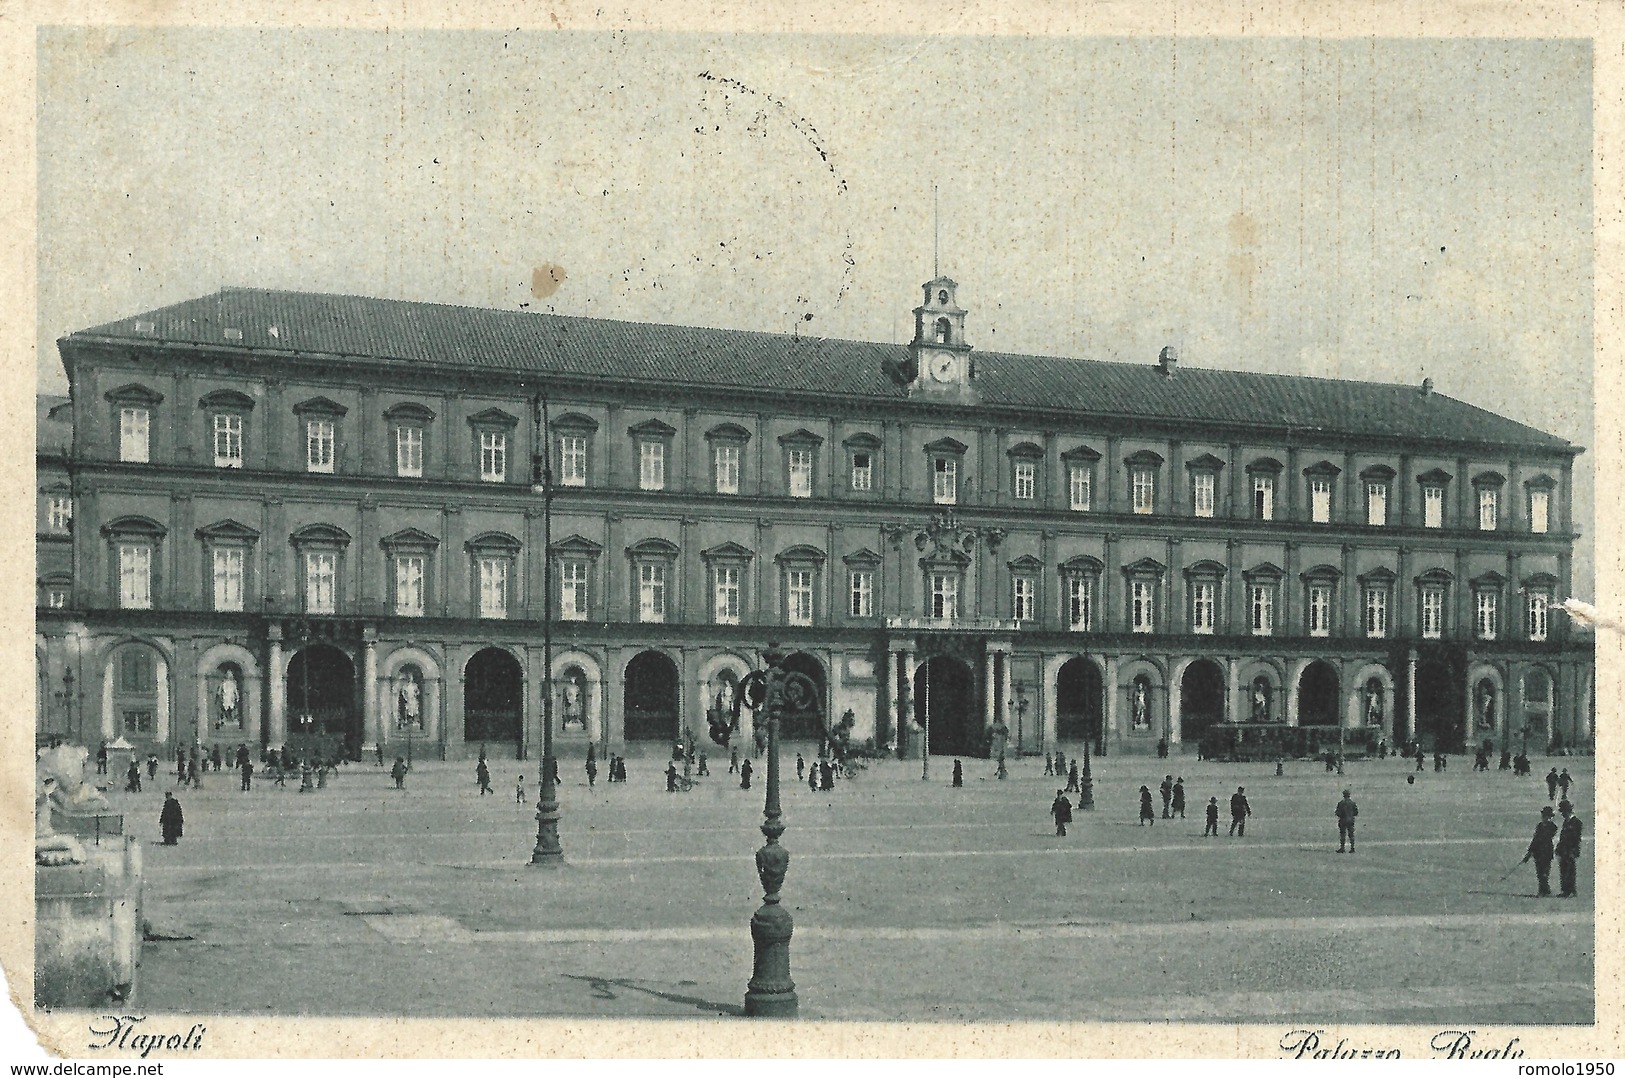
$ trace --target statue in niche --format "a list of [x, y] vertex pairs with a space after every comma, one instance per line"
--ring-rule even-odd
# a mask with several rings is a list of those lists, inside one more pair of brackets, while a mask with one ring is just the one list
[[1493, 684], [1487, 679], [1480, 682], [1478, 689], [1477, 724], [1479, 730], [1494, 730], [1496, 721], [1496, 709], [1495, 692]]
[[397, 704], [398, 724], [400, 728], [421, 727], [421, 687], [414, 671], [404, 671], [397, 690]]
[[562, 712], [562, 729], [566, 731], [584, 731], [586, 727], [585, 694], [585, 677], [578, 668], [571, 668], [565, 675], [561, 694]]
[[240, 726], [240, 689], [234, 669], [227, 667], [222, 669], [220, 682], [216, 691], [216, 700], [217, 710], [216, 727]]
[[1384, 710], [1383, 687], [1380, 681], [1374, 678], [1368, 681], [1365, 691], [1365, 722], [1368, 727], [1379, 728], [1383, 725]]
[[1251, 715], [1253, 723], [1268, 723], [1270, 719], [1270, 685], [1264, 678], [1258, 678], [1253, 682], [1251, 711]]
[[1150, 714], [1149, 686], [1144, 678], [1137, 678], [1134, 684], [1131, 703], [1132, 724], [1135, 729], [1148, 729], [1151, 723]]

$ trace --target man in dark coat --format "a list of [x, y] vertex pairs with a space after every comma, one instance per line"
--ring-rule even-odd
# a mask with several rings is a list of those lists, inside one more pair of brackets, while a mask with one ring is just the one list
[[1219, 808], [1216, 797], [1211, 797], [1205, 809], [1206, 819], [1203, 837], [1217, 837], [1218, 831]]
[[1558, 779], [1558, 785], [1560, 794], [1563, 799], [1568, 799], [1569, 795], [1569, 791], [1573, 781], [1566, 767], [1562, 769]]
[[490, 785], [490, 771], [486, 758], [482, 756], [477, 762], [476, 773], [479, 794], [482, 798], [488, 793], [494, 793]]
[[821, 783], [821, 791], [832, 791], [834, 787], [834, 776], [835, 770], [834, 766], [828, 759], [819, 761], [818, 767]]
[[1167, 819], [1171, 818], [1170, 806], [1172, 797], [1173, 775], [1166, 775], [1159, 788], [1162, 804], [1162, 818]]
[[108, 760], [109, 758], [106, 740], [101, 742], [96, 754], [97, 772], [98, 775], [104, 775], [108, 774]]
[[668, 766], [665, 773], [666, 779], [666, 792], [676, 792], [677, 772], [674, 762], [668, 762]]
[[133, 758], [126, 773], [126, 784], [125, 791], [130, 792], [141, 792], [142, 784], [140, 766]]
[[1355, 820], [1358, 814], [1358, 809], [1351, 796], [1351, 790], [1345, 789], [1342, 796], [1335, 809], [1335, 814], [1338, 821], [1339, 835], [1339, 844], [1338, 852], [1344, 852], [1346, 840], [1348, 852], [1353, 852], [1355, 841]]
[[[1045, 753], [1045, 776], [1054, 776], [1054, 762], [1052, 753]], [[106, 773], [104, 768], [103, 773]]]
[[147, 759], [147, 768], [149, 780], [155, 780], [157, 771], [159, 766], [159, 757], [154, 753], [149, 753]]
[[1058, 789], [1054, 800], [1052, 804], [1051, 813], [1056, 823], [1056, 835], [1061, 838], [1066, 836], [1066, 826], [1072, 819], [1072, 805], [1062, 790]]
[[730, 746], [730, 758], [729, 773], [738, 773], [740, 769], [739, 766], [739, 753], [737, 745]]
[[176, 845], [183, 832], [183, 812], [180, 804], [175, 798], [172, 792], [166, 792], [165, 801], [160, 814], [160, 824], [163, 837], [163, 844], [172, 846]]
[[1560, 871], [1560, 897], [1577, 897], [1577, 863], [1580, 853], [1582, 825], [1578, 817], [1572, 814], [1572, 803], [1565, 799], [1559, 802], [1558, 808], [1563, 820], [1555, 849]]
[[806, 775], [806, 764], [803, 755], [798, 752], [796, 756], [796, 770], [798, 782], [805, 781]]
[[221, 770], [223, 759], [221, 750], [219, 745], [215, 744], [211, 749], [210, 754], [210, 760], [211, 770], [217, 773]]
[[1420, 772], [1424, 770], [1425, 755], [1423, 750], [1418, 743], [1415, 754], [1416, 764], [1415, 771]]
[[246, 752], [239, 752], [239, 768], [241, 775], [241, 792], [250, 792], [254, 767]]
[[963, 775], [962, 764], [959, 759], [955, 759], [953, 763], [952, 776], [952, 785], [955, 789], [963, 787]]
[[1238, 787], [1237, 792], [1230, 797], [1230, 808], [1232, 820], [1230, 827], [1230, 835], [1244, 837], [1246, 819], [1251, 813], [1250, 806], [1244, 794], [1244, 787]]
[[408, 769], [403, 757], [397, 756], [391, 768], [391, 775], [397, 789], [404, 789], [404, 782]]
[[740, 762], [739, 773], [741, 777], [740, 788], [746, 790], [751, 788], [752, 763], [748, 758]]
[[237, 768], [241, 768], [245, 764], [250, 763], [250, 754], [246, 745], [240, 744], [235, 754], [234, 763]]
[[1185, 818], [1186, 799], [1182, 775], [1175, 782], [1172, 788], [1172, 811], [1180, 818]]
[[1555, 801], [1557, 797], [1557, 789], [1559, 782], [1558, 768], [1552, 767], [1545, 779], [1548, 790], [1548, 800]]
[[589, 745], [589, 751], [585, 763], [585, 769], [589, 782], [589, 789], [593, 788], [595, 784], [598, 769], [595, 751], [593, 746]]
[[1511, 769], [1511, 754], [1510, 749], [1503, 748], [1500, 754], [1499, 769], [1503, 771]]
[[1538, 897], [1551, 897], [1549, 877], [1554, 851], [1554, 840], [1558, 832], [1558, 826], [1552, 821], [1553, 811], [1552, 806], [1542, 806], [1541, 819], [1537, 824], [1531, 841], [1521, 863], [1527, 863], [1533, 859], [1538, 883]]
[[1067, 780], [1066, 792], [1080, 792], [1078, 769], [1075, 760], [1071, 762], [1067, 775]]
[[1054, 772], [1055, 778], [1067, 773], [1066, 760], [1063, 751], [1057, 750], [1054, 756]]

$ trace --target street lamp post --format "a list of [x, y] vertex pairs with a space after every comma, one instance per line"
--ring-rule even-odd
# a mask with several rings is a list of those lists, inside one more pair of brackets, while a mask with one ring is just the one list
[[764, 893], [763, 903], [750, 920], [754, 952], [753, 973], [743, 1002], [747, 1017], [795, 1017], [798, 1012], [798, 1000], [790, 973], [790, 942], [793, 932], [793, 917], [781, 903], [780, 894], [791, 855], [778, 841], [785, 830], [779, 799], [779, 736], [781, 715], [788, 703], [798, 710], [816, 698], [817, 689], [805, 675], [782, 668], [785, 654], [772, 642], [762, 656], [766, 666], [764, 707], [767, 723], [767, 773], [764, 820], [760, 828], [766, 842], [755, 854], [756, 867]]
[[924, 675], [922, 680], [923, 690], [922, 697], [924, 717], [922, 743], [922, 781], [929, 781], [930, 735], [931, 714], [929, 660], [923, 666]]
[[552, 675], [553, 569], [551, 547], [551, 516], [554, 493], [552, 477], [546, 396], [538, 393], [533, 402], [533, 493], [539, 493], [543, 500], [543, 643], [542, 772], [537, 811], [537, 837], [531, 860], [532, 865], [554, 866], [563, 863], [563, 853], [558, 831], [559, 811], [553, 754], [553, 680]]
[[64, 717], [64, 733], [70, 737], [74, 737], [73, 724], [73, 707], [77, 697], [75, 690], [75, 678], [71, 668], [64, 671], [62, 682], [63, 688], [53, 694], [62, 706]]

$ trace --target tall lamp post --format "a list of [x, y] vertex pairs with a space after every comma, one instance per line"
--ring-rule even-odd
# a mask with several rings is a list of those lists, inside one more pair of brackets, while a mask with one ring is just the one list
[[69, 737], [73, 737], [73, 706], [77, 699], [77, 695], [75, 691], [75, 678], [71, 668], [65, 670], [62, 679], [62, 688], [53, 693], [57, 701], [61, 704], [64, 716], [64, 733]]
[[756, 866], [764, 894], [763, 903], [750, 920], [754, 952], [753, 973], [743, 1002], [747, 1017], [796, 1017], [799, 1001], [790, 974], [789, 944], [793, 933], [793, 917], [779, 900], [790, 857], [779, 841], [785, 829], [779, 799], [779, 735], [781, 714], [788, 708], [799, 711], [817, 703], [817, 688], [806, 675], [782, 668], [785, 653], [771, 642], [762, 656], [767, 670], [751, 678], [765, 677], [764, 709], [767, 722], [767, 776], [763, 824], [759, 827], [767, 842], [755, 853]]
[[547, 398], [539, 393], [533, 400], [533, 493], [540, 494], [543, 500], [543, 642], [542, 773], [537, 812], [537, 837], [531, 860], [532, 865], [558, 865], [563, 863], [563, 853], [558, 831], [559, 813], [553, 754], [553, 681], [552, 674], [553, 572], [551, 548], [551, 517], [554, 492], [552, 478]]

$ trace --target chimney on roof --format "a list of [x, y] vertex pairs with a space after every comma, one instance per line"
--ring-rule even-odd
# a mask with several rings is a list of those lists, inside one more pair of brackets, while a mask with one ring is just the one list
[[1161, 349], [1158, 361], [1158, 368], [1163, 377], [1172, 377], [1176, 372], [1178, 361], [1178, 349], [1170, 344]]
[[1424, 377], [1421, 384], [1420, 393], [1425, 398], [1433, 396], [1434, 387], [1432, 377]]

